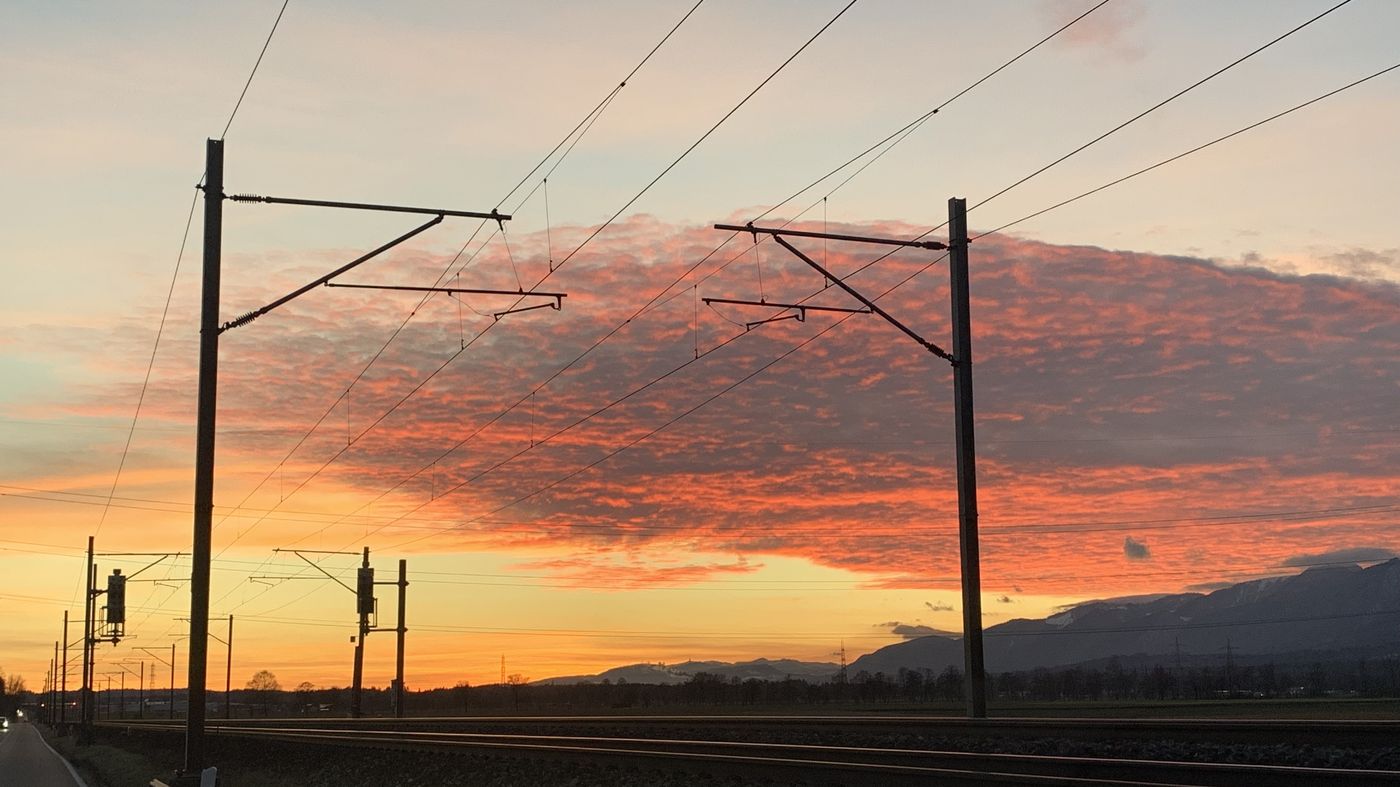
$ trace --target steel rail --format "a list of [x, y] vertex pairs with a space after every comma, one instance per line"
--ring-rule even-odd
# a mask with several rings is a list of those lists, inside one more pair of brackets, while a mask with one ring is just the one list
[[311, 724], [360, 726], [391, 723], [397, 726], [452, 726], [456, 727], [564, 725], [591, 726], [612, 724], [629, 726], [778, 728], [791, 729], [823, 728], [832, 731], [896, 730], [913, 733], [980, 736], [1139, 739], [1163, 739], [1221, 742], [1271, 742], [1393, 746], [1400, 737], [1400, 720], [1218, 719], [1189, 719], [1006, 717], [971, 720], [962, 717], [902, 714], [898, 715], [833, 714], [819, 715], [671, 715], [424, 716], [398, 720], [378, 719], [280, 718], [235, 720], [231, 723], [250, 726]]
[[[481, 749], [616, 758], [660, 760], [838, 772], [870, 778], [873, 783], [892, 777], [951, 780], [955, 783], [1087, 784], [1198, 785], [1247, 783], [1259, 787], [1276, 784], [1400, 784], [1400, 771], [1135, 759], [737, 741], [589, 736], [503, 734], [301, 727], [273, 727], [223, 724], [209, 726], [210, 733], [332, 745], [368, 744], [385, 748], [408, 748], [444, 751]], [[177, 730], [178, 725], [108, 722], [105, 727]]]

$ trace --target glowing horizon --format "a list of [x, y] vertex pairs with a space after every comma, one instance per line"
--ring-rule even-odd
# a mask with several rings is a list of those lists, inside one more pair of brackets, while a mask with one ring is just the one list
[[[821, 313], [745, 329], [763, 310], [702, 303], [704, 296], [855, 305], [773, 244], [712, 230], [713, 222], [765, 223], [910, 238], [942, 222], [947, 196], [968, 196], [974, 234], [1031, 213], [1387, 66], [1399, 8], [1348, 6], [1227, 76], [983, 208], [985, 197], [1320, 10], [1299, 2], [1154, 6], [1118, 0], [957, 101], [845, 187], [836, 179], [779, 207], [772, 203], [974, 81], [1078, 12], [1062, 3], [857, 6], [725, 126], [596, 237], [593, 231], [839, 8], [705, 4], [610, 103], [545, 186], [536, 172], [501, 208], [516, 214], [505, 230], [453, 218], [345, 277], [343, 281], [563, 291], [562, 307], [492, 318], [508, 301], [355, 290], [322, 288], [222, 338], [211, 615], [236, 617], [234, 686], [265, 667], [287, 686], [348, 684], [354, 617], [350, 594], [279, 547], [371, 553], [382, 580], [408, 560], [408, 687], [495, 682], [501, 666], [534, 679], [636, 663], [773, 658], [831, 661], [844, 644], [852, 657], [926, 629], [961, 630], [948, 366], [875, 318]], [[1045, 615], [1085, 599], [1192, 590], [1399, 551], [1400, 254], [1393, 226], [1400, 108], [1394, 74], [972, 246], [971, 257], [985, 624]], [[16, 116], [5, 150], [5, 291], [0, 298], [0, 600], [11, 633], [0, 644], [0, 668], [38, 688], [66, 607], [77, 620], [86, 536], [103, 552], [189, 552], [200, 217], [171, 280], [205, 138], [222, 128], [233, 98], [206, 88], [242, 84], [268, 8], [167, 9], [136, 5], [126, 12], [48, 6], [14, 11], [23, 38], [0, 54]], [[352, 6], [333, 16], [292, 4], [228, 139], [228, 191], [489, 210], [675, 22], [684, 8], [617, 0], [585, 10], [503, 8], [491, 16], [447, 3], [421, 14]], [[226, 203], [221, 308], [229, 320], [414, 227], [413, 218]], [[797, 243], [928, 337], [948, 336], [947, 273], [932, 252], [904, 250], [864, 269], [880, 252], [848, 243]], [[160, 563], [131, 588], [128, 642], [98, 658], [131, 658], [138, 646], [184, 650], [185, 557]], [[389, 633], [368, 638], [366, 685], [387, 685], [394, 655]], [[996, 31], [983, 36], [926, 45], [933, 28]], [[210, 687], [222, 687], [221, 644], [210, 643]], [[102, 557], [98, 572], [140, 569], [140, 559]], [[380, 625], [392, 625], [393, 589], [382, 587]], [[168, 287], [173, 297], [142, 397]], [[324, 564], [348, 582], [355, 556]], [[442, 77], [498, 73], [512, 62], [510, 81]]]

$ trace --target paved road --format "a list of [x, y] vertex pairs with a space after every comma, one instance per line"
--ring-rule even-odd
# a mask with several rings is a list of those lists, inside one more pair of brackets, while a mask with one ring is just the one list
[[0, 734], [0, 787], [85, 787], [82, 782], [76, 781], [63, 760], [49, 749], [38, 730], [28, 723], [12, 723], [8, 732]]

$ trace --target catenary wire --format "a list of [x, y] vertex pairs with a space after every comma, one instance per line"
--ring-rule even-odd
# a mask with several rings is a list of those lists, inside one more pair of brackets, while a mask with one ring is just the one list
[[1262, 126], [1400, 68], [1400, 62], [1320, 95], [1263, 119], [1213, 139], [1207, 142], [1084, 192], [979, 234], [969, 240], [975, 240], [997, 233], [1120, 184], [1161, 167]]
[[[775, 78], [850, 9], [858, 0], [850, 1], [754, 88], [631, 198], [606, 221], [600, 225], [530, 288], [536, 289], [559, 270], [663, 178], [667, 175], [757, 94], [765, 86]], [[391, 405], [349, 442], [353, 443], [376, 427], [430, 382], [457, 357], [464, 352], [464, 348], [454, 353], [434, 371], [424, 377], [408, 392]], [[347, 451], [350, 445], [338, 451], [301, 482], [292, 494], [302, 488]], [[496, 323], [489, 323], [476, 338], [482, 338]]]
[[[537, 172], [554, 158], [556, 153], [568, 143], [567, 148], [550, 169], [551, 173], [559, 166], [626, 85], [655, 54], [695, 12], [705, 0], [698, 0], [687, 12], [629, 72], [625, 78], [600, 101], [514, 186], [496, 204], [497, 209], [506, 202]], [[242, 506], [277, 473], [319, 428], [348, 394], [363, 378], [434, 293], [426, 293], [345, 388], [345, 392], [328, 406], [324, 412], [283, 457], [244, 497], [237, 508]], [[436, 287], [446, 277], [470, 244], [488, 222], [483, 220], [444, 268], [432, 286]], [[464, 341], [458, 351], [429, 376], [429, 380], [470, 347], [470, 343]], [[244, 534], [240, 534], [234, 539], [235, 543]], [[473, 254], [464, 267], [477, 255]], [[220, 552], [226, 551], [230, 545], [226, 545]], [[479, 333], [472, 341], [481, 337]], [[223, 523], [222, 518], [216, 528]]]
[[[196, 188], [191, 200], [176, 261], [151, 352], [136, 406], [114, 477], [109, 496], [109, 502], [118, 487], [130, 450], [134, 434], [148, 388], [183, 258], [199, 194]], [[221, 135], [225, 136], [239, 110], [289, 2], [285, 0], [243, 87]], [[108, 512], [108, 507], [104, 507], [94, 532], [94, 537], [101, 532]], [[75, 600], [82, 583], [81, 579], [75, 586], [73, 595]], [[204, 179], [203, 173], [200, 178], [200, 184]]]
[[1342, 0], [1326, 10], [1265, 43], [1157, 103], [1143, 111], [1034, 171], [969, 207], [969, 210], [987, 203], [1032, 179], [1163, 107], [1277, 44], [1348, 4], [1352, 0]]
[[220, 135], [221, 140], [226, 136], [239, 110], [272, 40], [288, 5], [290, 0], [284, 0], [264, 43], [234, 106], [223, 130]]
[[[891, 150], [936, 113], [1076, 24], [1110, 0], [1102, 0], [1096, 4], [1028, 47], [922, 115], [864, 150], [847, 161], [763, 212], [755, 220], [760, 219], [883, 146], [882, 150], [827, 193], [820, 202], [833, 194]], [[665, 294], [690, 275], [736, 236], [736, 232], [698, 261], [689, 267], [669, 285], [653, 296], [632, 314], [523, 396], [439, 455], [434, 460], [398, 482], [355, 510], [351, 515], [355, 514], [421, 475], [530, 399], [655, 305]], [[697, 282], [701, 283], [736, 260], [736, 256]], [[697, 348], [696, 361], [701, 356]]]

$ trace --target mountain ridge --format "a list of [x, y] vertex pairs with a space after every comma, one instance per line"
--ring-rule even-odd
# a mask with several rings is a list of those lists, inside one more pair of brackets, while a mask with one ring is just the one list
[[[1400, 654], [1400, 627], [1376, 624], [1400, 620], [1400, 557], [1364, 567], [1354, 564], [1310, 567], [1297, 574], [1246, 581], [1211, 591], [1138, 595], [1087, 601], [1040, 619], [1018, 618], [985, 628], [985, 653], [988, 672], [1013, 672], [1064, 667], [1116, 657], [1150, 661], [1155, 658], [1217, 656], [1228, 648], [1242, 658], [1325, 652]], [[672, 685], [686, 682], [701, 671], [725, 678], [776, 680], [792, 677], [820, 681], [834, 679], [841, 667], [833, 663], [761, 658], [743, 662], [688, 661], [670, 665], [643, 663], [620, 666], [592, 675], [563, 676], [536, 681], [542, 684], [599, 683], [603, 681]], [[850, 677], [862, 672], [895, 675], [902, 669], [939, 673], [949, 668], [963, 669], [963, 648], [961, 636], [933, 634], [894, 643], [858, 657], [846, 669]]]

